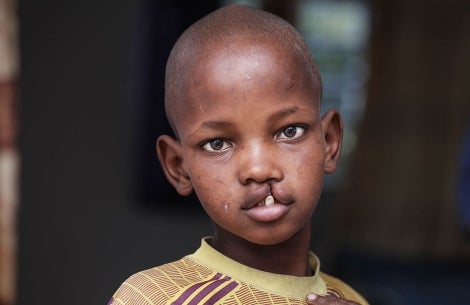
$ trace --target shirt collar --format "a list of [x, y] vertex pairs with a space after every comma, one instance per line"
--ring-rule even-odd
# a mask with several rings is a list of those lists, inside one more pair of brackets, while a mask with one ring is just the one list
[[239, 281], [270, 292], [298, 298], [304, 298], [307, 293], [326, 294], [327, 290], [326, 285], [320, 275], [320, 262], [316, 255], [309, 251], [309, 262], [313, 272], [313, 276], [308, 276], [302, 277], [289, 275], [277, 274], [264, 271], [252, 268], [237, 262], [219, 252], [209, 245], [208, 241], [211, 238], [203, 238], [199, 249], [194, 253], [188, 257], [199, 263], [224, 274], [231, 276], [234, 280]]

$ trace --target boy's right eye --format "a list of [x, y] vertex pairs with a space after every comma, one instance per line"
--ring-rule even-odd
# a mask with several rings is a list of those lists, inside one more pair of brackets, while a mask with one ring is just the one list
[[221, 139], [216, 139], [206, 142], [202, 147], [203, 149], [210, 152], [219, 152], [224, 150], [228, 148], [229, 147], [229, 143]]

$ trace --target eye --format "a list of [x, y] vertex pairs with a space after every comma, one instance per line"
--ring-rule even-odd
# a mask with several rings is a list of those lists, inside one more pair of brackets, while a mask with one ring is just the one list
[[228, 148], [229, 147], [229, 143], [221, 139], [216, 139], [206, 142], [202, 147], [203, 149], [210, 152], [217, 152], [222, 151]]
[[296, 139], [304, 135], [305, 131], [306, 131], [304, 127], [298, 126], [288, 126], [281, 131], [278, 136], [279, 139], [287, 139], [291, 140], [292, 139]]

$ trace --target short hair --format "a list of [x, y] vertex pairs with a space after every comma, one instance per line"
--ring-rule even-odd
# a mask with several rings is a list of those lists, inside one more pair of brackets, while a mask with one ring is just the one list
[[175, 100], [179, 99], [184, 85], [194, 68], [210, 60], [212, 54], [222, 46], [227, 49], [248, 40], [258, 43], [266, 43], [275, 44], [277, 48], [289, 52], [299, 63], [308, 77], [312, 80], [312, 84], [319, 89], [319, 99], [321, 99], [322, 89], [322, 83], [321, 78], [309, 48], [300, 34], [290, 23], [275, 15], [249, 6], [239, 5], [229, 5], [221, 8], [207, 15], [192, 25], [179, 37], [174, 46], [167, 61], [165, 79], [165, 109], [168, 120], [176, 136], [178, 136], [174, 120], [172, 107], [175, 107]]

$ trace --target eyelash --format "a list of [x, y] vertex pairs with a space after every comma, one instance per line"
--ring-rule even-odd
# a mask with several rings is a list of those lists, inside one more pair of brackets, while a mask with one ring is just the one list
[[[224, 151], [230, 147], [230, 143], [223, 139], [217, 138], [216, 139], [212, 139], [205, 142], [201, 145], [201, 148], [206, 151], [212, 153], [219, 153]], [[215, 146], [215, 143], [220, 141], [222, 145], [222, 147], [218, 149], [216, 149], [213, 147], [213, 143]]]
[[[290, 125], [285, 127], [276, 134], [275, 139], [286, 141], [296, 140], [302, 137], [307, 132], [307, 128], [303, 126], [295, 125]], [[228, 149], [233, 145], [226, 140], [221, 138], [215, 138], [204, 142], [200, 145], [201, 149], [210, 153], [219, 153], [223, 152]], [[295, 128], [296, 135], [291, 136], [287, 136], [286, 131], [291, 128]], [[222, 145], [220, 148], [214, 148], [214, 146], [219, 146]]]
[[[289, 125], [281, 130], [276, 136], [276, 138], [283, 140], [295, 140], [301, 137], [307, 132], [307, 128], [303, 126], [295, 125]], [[296, 134], [292, 136], [288, 136], [286, 135], [286, 131], [291, 128], [295, 128], [295, 130]], [[298, 134], [299, 132], [300, 130], [300, 134]]]

